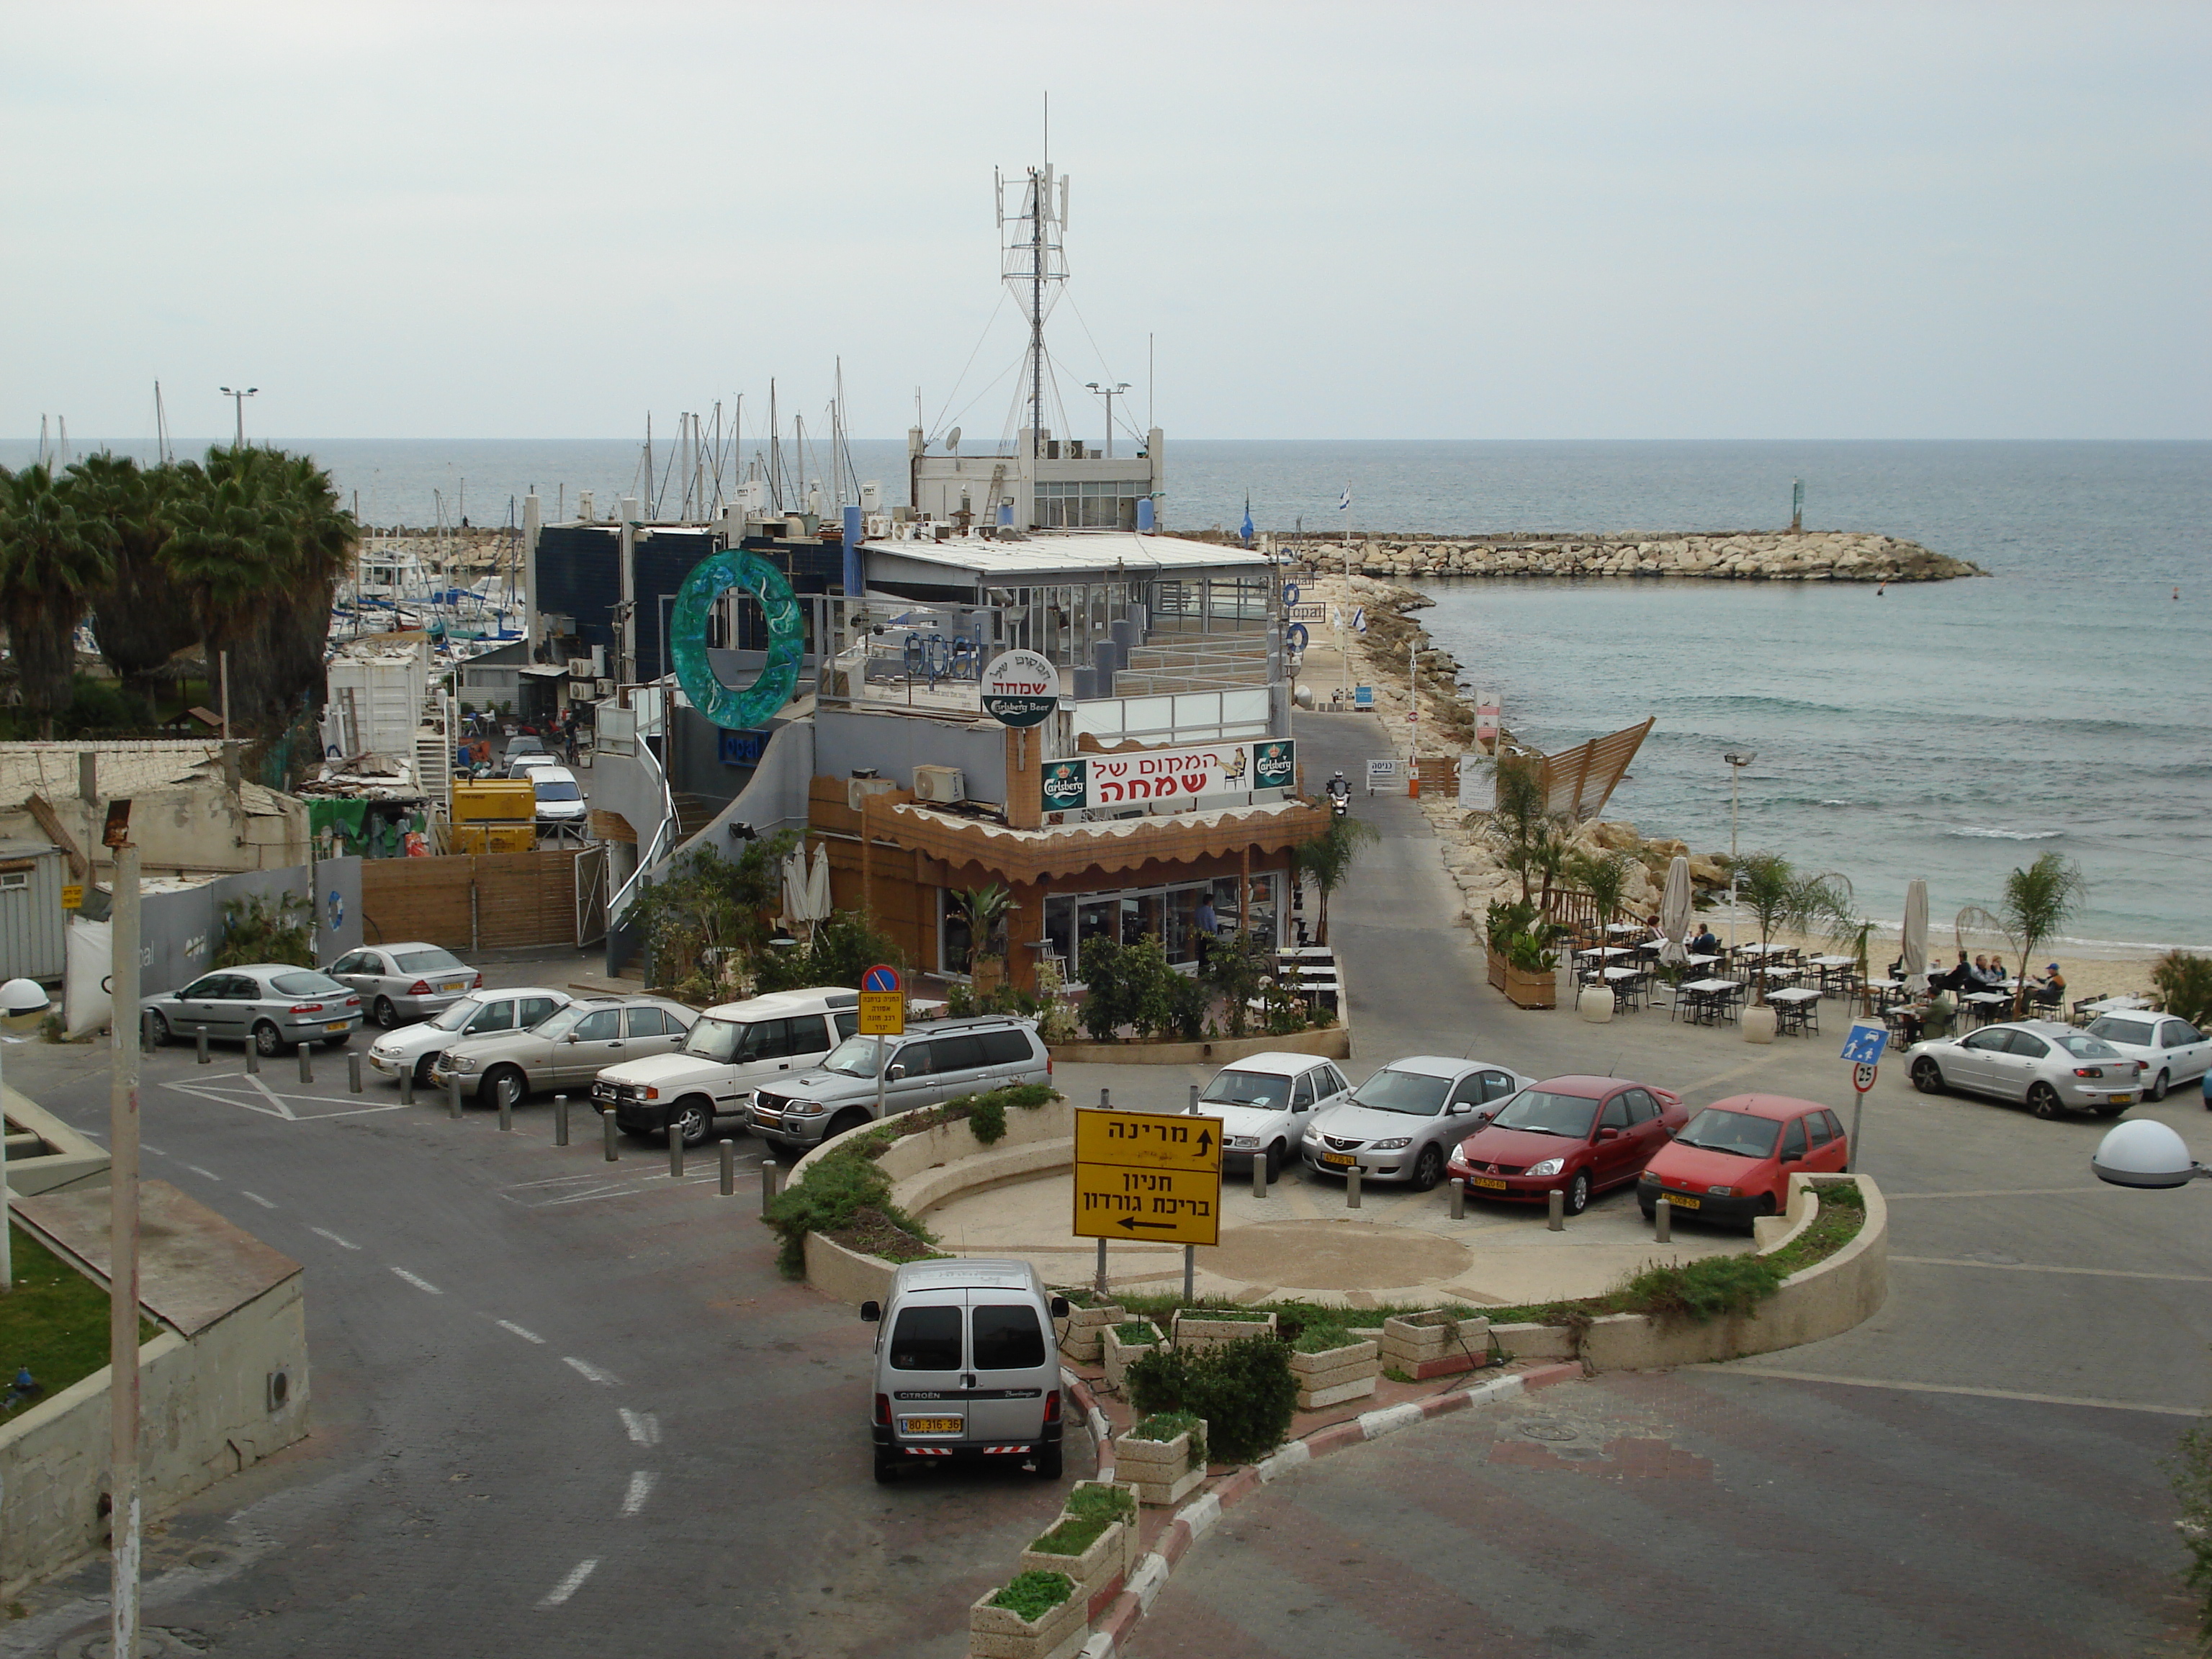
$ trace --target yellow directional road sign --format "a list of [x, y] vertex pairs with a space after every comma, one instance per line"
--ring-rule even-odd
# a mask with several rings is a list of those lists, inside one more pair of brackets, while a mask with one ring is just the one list
[[1085, 1109], [1077, 1111], [1073, 1231], [1079, 1237], [1213, 1245], [1219, 1242], [1221, 1121], [1216, 1118]]
[[905, 997], [902, 991], [880, 992], [863, 991], [859, 994], [857, 1034], [870, 1036], [902, 1036], [904, 1032]]

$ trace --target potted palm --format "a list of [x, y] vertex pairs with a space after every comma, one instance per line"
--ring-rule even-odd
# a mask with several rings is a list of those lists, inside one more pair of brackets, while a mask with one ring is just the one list
[[2028, 869], [2015, 868], [2008, 877], [1996, 912], [1972, 906], [1959, 913], [1958, 926], [1996, 931], [2005, 936], [2019, 963], [2020, 981], [2014, 1005], [2015, 1017], [2027, 1012], [2030, 968], [2044, 941], [2056, 935], [2087, 898], [2087, 881], [2079, 866], [2054, 852], [2043, 854]]
[[[1569, 866], [1570, 876], [1593, 898], [1601, 942], [1611, 939], [1610, 928], [1620, 910], [1627, 886], [1630, 861], [1626, 854], [1615, 850], [1575, 855]], [[1617, 1002], [1610, 985], [1601, 981], [1582, 988], [1577, 998], [1577, 1010], [1583, 1018], [1595, 1024], [1612, 1020]]]
[[1332, 892], [1343, 883], [1363, 848], [1379, 840], [1378, 832], [1368, 823], [1348, 817], [1331, 818], [1327, 828], [1310, 840], [1297, 845], [1291, 851], [1296, 868], [1312, 881], [1318, 894], [1317, 944], [1328, 944], [1328, 902]]
[[1775, 931], [1838, 933], [1851, 926], [1851, 889], [1847, 878], [1832, 872], [1800, 875], [1787, 860], [1776, 854], [1760, 852], [1747, 855], [1737, 866], [1739, 902], [1751, 908], [1759, 927], [1761, 947], [1754, 1006], [1745, 1010], [1741, 1020], [1742, 1040], [1754, 1043], [1770, 1043], [1775, 1036], [1776, 1017], [1767, 1000], [1769, 946]]
[[1003, 884], [994, 884], [987, 887], [955, 892], [954, 900], [967, 926], [969, 940], [969, 970], [974, 992], [978, 1000], [994, 994], [1004, 981], [1005, 961], [996, 949], [999, 926], [1010, 904], [1011, 894]]

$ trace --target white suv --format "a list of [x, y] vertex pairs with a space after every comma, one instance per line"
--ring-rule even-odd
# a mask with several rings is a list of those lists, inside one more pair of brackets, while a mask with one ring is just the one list
[[818, 988], [771, 994], [709, 1008], [696, 1020], [678, 1052], [623, 1062], [600, 1072], [590, 1091], [595, 1110], [613, 1112], [618, 1127], [633, 1135], [675, 1130], [686, 1146], [699, 1146], [713, 1135], [718, 1114], [743, 1117], [760, 1085], [811, 1069], [857, 1028], [857, 992], [846, 988]]

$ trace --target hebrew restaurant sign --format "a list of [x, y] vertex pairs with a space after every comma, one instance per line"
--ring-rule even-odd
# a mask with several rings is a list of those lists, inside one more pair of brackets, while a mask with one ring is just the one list
[[1044, 763], [1042, 805], [1048, 812], [1139, 805], [1161, 799], [1194, 802], [1201, 797], [1293, 787], [1297, 778], [1292, 740], [1270, 740], [1083, 756]]

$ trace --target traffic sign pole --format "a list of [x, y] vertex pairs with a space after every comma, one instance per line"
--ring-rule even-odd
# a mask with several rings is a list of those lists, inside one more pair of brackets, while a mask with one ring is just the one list
[[1851, 1125], [1847, 1170], [1855, 1170], [1859, 1161], [1860, 1134], [1865, 1095], [1874, 1086], [1888, 1039], [1887, 1027], [1878, 1021], [1862, 1019], [1854, 1021], [1846, 1035], [1841, 1058], [1854, 1065], [1853, 1086], [1856, 1092]]
[[876, 1066], [878, 1080], [876, 1118], [881, 1121], [887, 1108], [888, 1038], [905, 1034], [905, 1000], [901, 975], [896, 969], [880, 963], [864, 971], [859, 999], [857, 1034], [877, 1037]]

